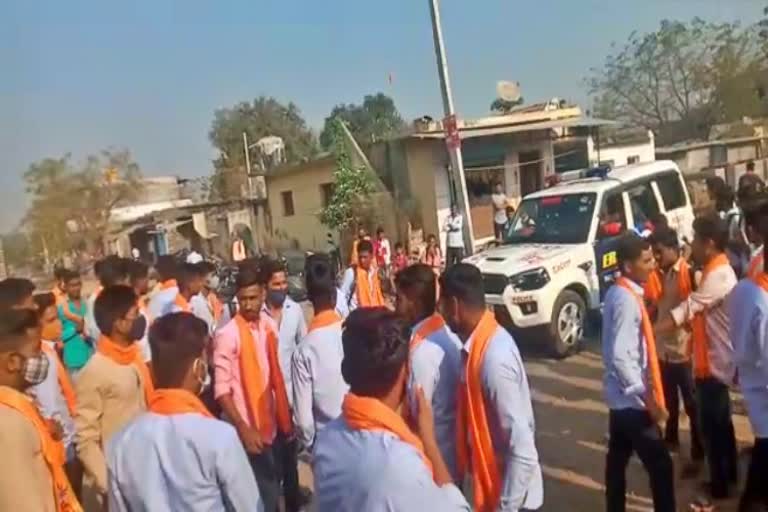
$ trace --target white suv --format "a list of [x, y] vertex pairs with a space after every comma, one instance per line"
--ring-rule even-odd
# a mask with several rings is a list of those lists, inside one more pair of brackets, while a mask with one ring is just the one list
[[556, 357], [565, 357], [577, 348], [583, 336], [588, 313], [600, 311], [603, 294], [614, 279], [617, 267], [615, 246], [619, 236], [629, 230], [644, 232], [653, 218], [661, 213], [684, 240], [691, 240], [694, 215], [684, 180], [676, 164], [670, 161], [657, 161], [612, 169], [603, 168], [563, 173], [561, 182], [554, 186], [526, 196], [521, 202], [513, 220], [513, 228], [503, 244], [474, 255], [464, 260], [479, 267], [483, 274], [487, 304], [492, 305], [501, 321], [513, 329], [529, 331], [533, 329], [542, 330], [550, 350]]

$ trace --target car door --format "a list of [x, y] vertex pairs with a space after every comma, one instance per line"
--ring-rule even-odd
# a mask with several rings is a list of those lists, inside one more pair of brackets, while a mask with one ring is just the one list
[[597, 232], [595, 238], [595, 258], [600, 294], [601, 303], [605, 293], [610, 286], [614, 282], [618, 267], [616, 247], [620, 238], [626, 231], [628, 226], [627, 203], [623, 188], [618, 187], [604, 194], [599, 213]]

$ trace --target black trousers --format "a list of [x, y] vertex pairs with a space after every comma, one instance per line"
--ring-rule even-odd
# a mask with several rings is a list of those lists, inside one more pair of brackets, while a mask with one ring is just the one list
[[737, 481], [737, 448], [734, 429], [731, 417], [731, 403], [727, 385], [714, 378], [696, 379], [697, 400], [699, 405], [701, 429], [704, 440], [710, 473], [712, 497], [716, 499], [726, 498], [729, 494], [729, 485]]
[[261, 454], [248, 454], [249, 459], [258, 487], [261, 498], [264, 504], [264, 512], [279, 512], [280, 484], [280, 466], [279, 461], [275, 454], [278, 452], [278, 444], [264, 448]]
[[655, 512], [675, 512], [675, 495], [672, 459], [662, 438], [660, 428], [653, 421], [647, 411], [636, 409], [609, 410], [609, 427], [610, 437], [606, 462], [605, 480], [606, 484], [606, 512], [625, 512], [626, 478], [626, 468], [633, 453], [637, 453], [649, 476]]
[[446, 250], [446, 269], [462, 261], [464, 252], [463, 248], [447, 247]]
[[768, 511], [768, 474], [768, 438], [756, 438], [748, 471], [746, 484], [739, 505], [739, 512], [763, 512]]
[[669, 417], [666, 423], [665, 434], [665, 441], [670, 444], [679, 445], [679, 422], [680, 396], [682, 396], [683, 405], [686, 413], [690, 420], [691, 434], [691, 459], [698, 460], [703, 458], [704, 454], [695, 395], [694, 382], [692, 372], [692, 367], [690, 362], [679, 363], [661, 362], [662, 377], [665, 399]]
[[298, 444], [296, 440], [288, 441], [280, 434], [278, 434], [277, 455], [280, 459], [280, 466], [282, 470], [282, 490], [285, 500], [286, 512], [299, 512], [301, 505], [301, 500], [298, 470]]

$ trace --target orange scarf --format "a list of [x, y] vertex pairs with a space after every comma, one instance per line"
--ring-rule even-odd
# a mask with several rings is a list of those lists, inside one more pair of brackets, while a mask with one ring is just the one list
[[616, 284], [630, 292], [636, 299], [641, 310], [642, 324], [642, 331], [647, 353], [649, 375], [651, 388], [655, 402], [662, 409], [666, 409], [665, 398], [664, 394], [659, 360], [656, 347], [655, 336], [652, 323], [649, 315], [641, 296], [634, 291], [628, 279], [622, 276], [617, 279]]
[[76, 397], [72, 383], [66, 370], [55, 350], [45, 342], [41, 342], [41, 346], [43, 351], [53, 356], [56, 362], [57, 380], [71, 416], [74, 417], [76, 408]]
[[342, 405], [342, 414], [347, 424], [353, 429], [357, 430], [380, 431], [388, 432], [414, 448], [421, 457], [424, 463], [432, 474], [433, 470], [431, 462], [426, 456], [422, 442], [417, 435], [411, 431], [401, 416], [395, 411], [386, 406], [383, 402], [374, 398], [359, 396], [352, 393], [346, 393]]
[[[693, 354], [694, 366], [694, 377], [699, 379], [711, 377], [711, 373], [709, 365], [708, 347], [709, 341], [706, 329], [706, 312], [702, 312], [694, 316], [691, 325], [692, 338], [691, 349]], [[705, 265], [702, 275], [702, 285], [710, 273], [722, 266], [731, 264], [730, 263], [726, 254], [721, 253]]]
[[50, 472], [54, 487], [52, 491], [57, 512], [82, 512], [82, 508], [73, 492], [68, 478], [64, 469], [65, 459], [65, 452], [63, 444], [53, 438], [46, 422], [32, 402], [25, 395], [5, 386], [0, 386], [0, 403], [22, 414], [26, 419], [30, 421], [37, 431], [40, 437], [41, 451]]
[[756, 256], [752, 258], [749, 264], [747, 275], [750, 278], [754, 278], [758, 277], [763, 273], [764, 269], [764, 251], [760, 251]]
[[359, 267], [355, 267], [356, 277], [356, 291], [359, 307], [376, 307], [385, 305], [378, 273], [374, 269], [372, 278], [373, 282], [371, 287], [369, 280], [369, 272]]
[[196, 413], [208, 418], [214, 418], [199, 398], [190, 392], [182, 389], [158, 389], [153, 393], [148, 405], [148, 410], [156, 414], [167, 415], [171, 415], [191, 413]]
[[438, 313], [434, 313], [424, 320], [421, 326], [417, 330], [411, 338], [410, 347], [411, 352], [416, 348], [427, 338], [432, 334], [445, 326], [445, 322], [442, 316]]
[[764, 272], [750, 278], [754, 283], [768, 293], [768, 275]]
[[660, 270], [656, 268], [650, 275], [644, 287], [644, 297], [650, 304], [657, 305], [662, 296], [663, 292], [663, 278]]
[[329, 326], [342, 321], [342, 319], [335, 310], [331, 309], [332, 310], [325, 310], [314, 316], [308, 328], [308, 333], [313, 331], [313, 330]]
[[207, 299], [208, 305], [215, 323], [217, 326], [221, 318], [223, 310], [223, 305], [221, 301], [218, 297], [215, 292], [211, 291], [208, 294]]
[[289, 433], [292, 429], [291, 414], [284, 381], [279, 365], [277, 351], [277, 337], [271, 328], [267, 328], [267, 356], [269, 368], [269, 382], [266, 391], [262, 391], [262, 371], [256, 351], [256, 344], [248, 321], [239, 314], [234, 317], [238, 328], [240, 344], [240, 369], [246, 403], [252, 425], [259, 430], [263, 438], [268, 438], [273, 430], [273, 419], [270, 414], [269, 399], [269, 392], [273, 393], [278, 426], [283, 433]]
[[177, 293], [174, 299], [174, 304], [183, 312], [191, 312], [191, 307], [189, 303], [186, 298], [179, 293]]
[[164, 281], [160, 284], [159, 288], [160, 290], [164, 290], [169, 289], [174, 287], [178, 287], [178, 284], [176, 279], [170, 279], [165, 281]]
[[150, 401], [155, 388], [148, 367], [144, 361], [138, 344], [134, 342], [128, 347], [121, 346], [112, 341], [109, 337], [102, 335], [97, 345], [97, 351], [110, 359], [117, 364], [126, 366], [133, 364], [139, 373], [144, 390], [145, 400], [148, 405]]
[[486, 311], [471, 336], [472, 342], [465, 370], [466, 384], [460, 386], [457, 408], [457, 459], [459, 471], [462, 476], [468, 467], [472, 467], [472, 476], [475, 510], [479, 512], [489, 512], [496, 509], [500, 499], [502, 480], [499, 472], [488, 423], [485, 400], [483, 396], [481, 375], [484, 356], [493, 335], [499, 326], [491, 312]]

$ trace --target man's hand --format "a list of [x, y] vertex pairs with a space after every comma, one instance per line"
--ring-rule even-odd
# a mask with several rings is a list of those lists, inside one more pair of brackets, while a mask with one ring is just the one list
[[238, 434], [246, 450], [250, 454], [260, 454], [264, 448], [264, 443], [260, 433], [258, 430], [247, 425], [242, 425], [237, 428]]
[[432, 442], [435, 440], [434, 425], [434, 420], [431, 405], [426, 398], [422, 387], [419, 386], [416, 391], [417, 411], [415, 421], [415, 425], [417, 433], [424, 443]]
[[660, 424], [664, 422], [668, 419], [669, 415], [668, 411], [664, 408], [659, 405], [655, 399], [652, 392], [649, 392], [646, 396], [644, 400], [647, 409], [651, 417], [655, 423]]
[[49, 431], [51, 435], [55, 441], [61, 441], [63, 438], [63, 429], [60, 422], [57, 420], [52, 418], [46, 420]]

